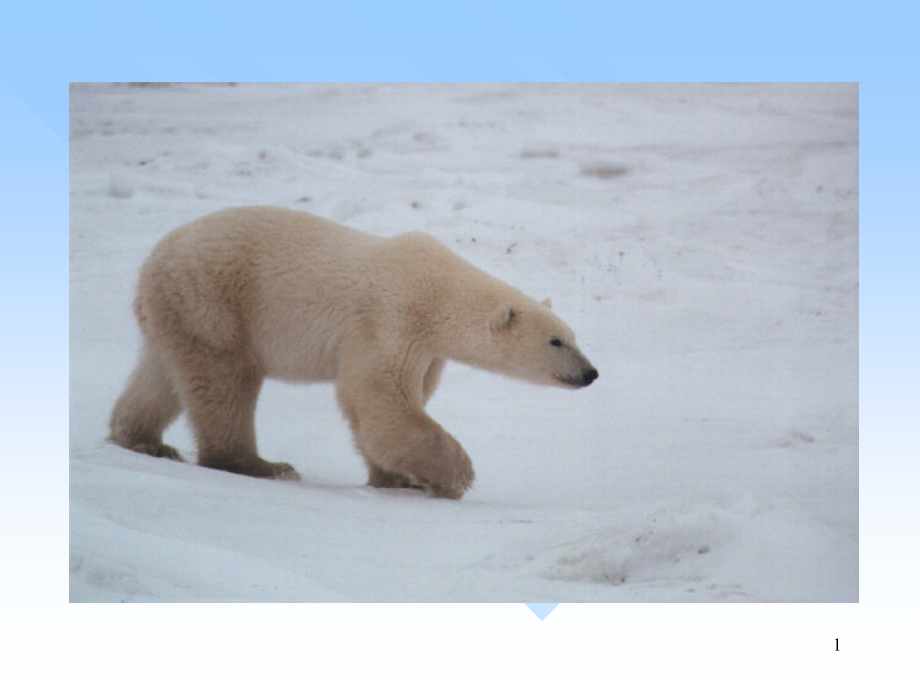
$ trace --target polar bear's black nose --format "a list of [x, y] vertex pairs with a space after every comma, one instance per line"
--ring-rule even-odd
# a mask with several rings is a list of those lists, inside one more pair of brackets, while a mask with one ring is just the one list
[[582, 385], [587, 386], [591, 384], [595, 380], [600, 376], [597, 370], [592, 368], [584, 371], [582, 375]]

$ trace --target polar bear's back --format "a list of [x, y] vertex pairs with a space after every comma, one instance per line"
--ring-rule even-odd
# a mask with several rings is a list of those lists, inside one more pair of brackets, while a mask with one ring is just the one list
[[330, 253], [344, 256], [376, 245], [381, 239], [359, 231], [307, 213], [265, 206], [253, 206], [225, 209], [197, 219], [178, 228], [165, 237], [155, 250], [177, 250], [186, 255], [200, 254], [200, 260], [207, 261], [210, 256], [223, 261], [235, 258], [232, 254], [245, 247], [249, 259], [309, 261], [314, 258], [318, 265], [314, 268], [321, 269]]

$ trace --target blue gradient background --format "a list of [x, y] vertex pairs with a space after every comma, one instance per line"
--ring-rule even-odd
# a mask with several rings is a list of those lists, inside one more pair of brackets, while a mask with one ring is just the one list
[[[7, 7], [0, 34], [1, 193], [4, 204], [2, 269], [6, 403], [3, 418], [10, 439], [1, 508], [8, 553], [21, 553], [4, 574], [3, 591], [27, 602], [67, 601], [68, 235], [68, 82], [105, 80], [488, 81], [552, 80], [569, 81], [860, 81], [861, 102], [861, 457], [861, 608], [915, 599], [918, 462], [918, 311], [917, 152], [916, 17], [900, 3], [800, 2], [747, 3], [723, 2], [619, 4], [466, 2], [461, 8], [443, 8], [427, 2], [300, 4], [226, 2], [198, 9], [188, 2], [136, 6], [121, 2], [57, 6]], [[562, 607], [543, 626], [562, 619]], [[537, 621], [522, 605], [521, 615]]]

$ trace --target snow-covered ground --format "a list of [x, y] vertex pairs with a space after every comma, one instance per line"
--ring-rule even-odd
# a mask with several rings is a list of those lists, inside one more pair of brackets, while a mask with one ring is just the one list
[[[858, 595], [858, 88], [854, 85], [390, 85], [270, 84], [141, 86], [92, 84], [71, 89], [71, 228], [70, 593], [72, 601], [857, 601]], [[478, 483], [461, 501], [433, 500], [411, 490], [371, 490], [329, 385], [299, 386], [268, 382], [259, 403], [257, 425], [261, 456], [293, 464], [304, 478], [299, 484], [252, 479], [131, 453], [106, 443], [108, 413], [134, 363], [140, 338], [130, 307], [138, 268], [153, 244], [174, 226], [223, 207], [256, 203], [302, 209], [379, 235], [425, 230], [477, 265], [538, 299], [549, 296], [602, 376], [585, 390], [544, 389], [450, 363], [429, 411], [465, 446], [474, 463]], [[192, 437], [183, 419], [167, 432], [166, 440], [194, 459]]]

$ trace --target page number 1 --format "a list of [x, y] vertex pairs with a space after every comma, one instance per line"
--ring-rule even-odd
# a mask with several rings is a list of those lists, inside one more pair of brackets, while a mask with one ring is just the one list
[[835, 638], [835, 651], [838, 651], [839, 653], [839, 638]]

